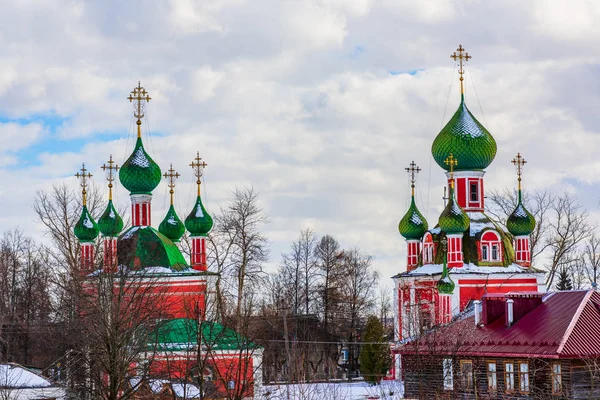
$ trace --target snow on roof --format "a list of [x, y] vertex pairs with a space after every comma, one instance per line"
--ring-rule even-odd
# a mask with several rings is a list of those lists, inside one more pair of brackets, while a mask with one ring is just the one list
[[[449, 274], [469, 274], [473, 273], [478, 274], [505, 273], [527, 273], [538, 272], [540, 271], [535, 271], [529, 268], [524, 268], [514, 263], [507, 266], [478, 266], [472, 263], [466, 263], [460, 268], [449, 268]], [[400, 274], [406, 276], [431, 275], [442, 274], [443, 264], [426, 264], [406, 273]]]
[[0, 388], [36, 388], [51, 387], [52, 383], [47, 379], [23, 367], [16, 364], [0, 364]]
[[171, 385], [177, 398], [188, 399], [193, 399], [200, 398], [200, 391], [198, 387], [194, 385], [190, 384], [175, 383]]

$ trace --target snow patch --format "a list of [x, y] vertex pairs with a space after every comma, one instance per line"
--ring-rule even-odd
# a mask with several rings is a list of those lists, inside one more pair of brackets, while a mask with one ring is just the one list
[[172, 214], [167, 221], [168, 224], [173, 225], [178, 225], [178, 222]]
[[131, 164], [135, 165], [142, 168], [149, 168], [150, 166], [150, 162], [146, 156], [142, 146], [135, 151], [131, 160]]
[[204, 216], [202, 209], [202, 208], [199, 203], [196, 208], [195, 217], [198, 218], [203, 218]]
[[46, 379], [20, 366], [11, 364], [0, 364], [0, 387], [15, 388], [39, 388], [52, 386], [52, 384]]
[[109, 218], [114, 219], [116, 219], [116, 216], [113, 208], [111, 208], [109, 214]]
[[135, 232], [136, 232], [142, 227], [138, 226], [135, 226], [137, 227], [133, 227], [127, 232], [123, 235], [122, 239], [126, 240], [131, 238]]
[[414, 212], [411, 217], [410, 220], [413, 224], [418, 225], [423, 225], [424, 223], [424, 222], [421, 218], [418, 213]]
[[86, 228], [91, 229], [92, 229], [95, 227], [90, 219], [88, 214], [86, 214], [84, 220], [83, 219], [83, 224]]
[[[481, 274], [504, 273], [532, 273], [531, 269], [522, 267], [516, 264], [511, 264], [505, 267], [503, 266], [478, 266], [472, 263], [467, 263], [462, 266], [464, 267], [456, 268], [458, 267], [449, 268], [449, 274], [462, 274], [477, 273]], [[426, 264], [402, 275], [408, 276], [415, 275], [432, 275], [441, 274], [443, 269], [443, 264]]]
[[376, 385], [371, 385], [365, 382], [341, 382], [294, 384], [268, 385], [263, 386], [261, 390], [261, 398], [268, 399], [300, 399], [317, 398], [322, 400], [345, 399], [354, 400], [372, 398], [376, 398], [382, 400], [393, 400], [403, 398], [404, 392], [404, 385], [402, 381], [395, 381], [382, 381]]

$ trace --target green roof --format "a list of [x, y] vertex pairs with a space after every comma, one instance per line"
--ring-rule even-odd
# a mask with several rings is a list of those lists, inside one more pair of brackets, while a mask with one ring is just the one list
[[518, 196], [518, 203], [515, 209], [507, 219], [506, 227], [511, 234], [515, 236], [526, 236], [531, 234], [535, 228], [536, 222], [534, 216], [526, 209], [522, 203], [521, 191], [519, 189]]
[[159, 232], [174, 242], [178, 242], [185, 232], [185, 227], [183, 223], [178, 216], [173, 206], [172, 203], [165, 217], [159, 226]]
[[443, 263], [443, 268], [442, 275], [440, 279], [436, 285], [438, 292], [443, 295], [452, 295], [455, 288], [455, 284], [449, 276], [447, 266], [447, 260], [446, 253], [444, 250]]
[[147, 227], [137, 226], [129, 229], [120, 236], [117, 249], [119, 265], [124, 265], [134, 270], [138, 270], [150, 267], [162, 267], [169, 268], [174, 271], [181, 271], [189, 267], [179, 249], [172, 241], [152, 227]]
[[74, 228], [74, 233], [80, 242], [91, 242], [95, 240], [99, 233], [99, 229], [97, 224], [92, 217], [87, 208], [87, 206], [83, 205], [82, 212], [80, 217]]
[[432, 145], [432, 154], [434, 159], [441, 168], [447, 170], [450, 168], [444, 162], [451, 153], [458, 160], [458, 164], [454, 170], [482, 170], [488, 167], [495, 158], [497, 147], [495, 140], [483, 125], [477, 121], [468, 109], [464, 101], [464, 97], [462, 97], [461, 102], [459, 107], [453, 116], [436, 137]]
[[136, 143], [134, 150], [130, 156], [122, 166], [119, 172], [119, 178], [122, 185], [133, 194], [149, 194], [157, 187], [161, 180], [161, 172], [159, 167], [146, 152], [143, 146], [141, 138], [138, 137]]
[[212, 217], [208, 214], [202, 203], [200, 196], [197, 196], [196, 202], [192, 210], [185, 220], [185, 226], [192, 236], [206, 235], [211, 229], [213, 225], [213, 221]]
[[[198, 341], [198, 321], [194, 319], [179, 318], [160, 322], [155, 331], [151, 334], [149, 339], [158, 345], [159, 349], [176, 350], [192, 347], [196, 345]], [[257, 348], [258, 346], [238, 334], [232, 329], [225, 327], [217, 322], [201, 321], [202, 341], [203, 346], [215, 350], [236, 350], [253, 348]]]
[[118, 236], [123, 228], [123, 221], [116, 210], [113, 204], [112, 200], [109, 200], [107, 207], [102, 215], [99, 219], [98, 224], [100, 232], [105, 236], [113, 237]]
[[451, 185], [448, 204], [441, 214], [438, 222], [441, 230], [447, 234], [455, 234], [462, 233], [468, 229], [470, 224], [470, 221], [468, 216], [456, 201], [454, 194], [454, 189]]
[[428, 224], [424, 216], [420, 212], [416, 206], [413, 195], [411, 198], [411, 203], [409, 209], [399, 223], [398, 228], [401, 235], [408, 240], [414, 240], [421, 239], [428, 229]]

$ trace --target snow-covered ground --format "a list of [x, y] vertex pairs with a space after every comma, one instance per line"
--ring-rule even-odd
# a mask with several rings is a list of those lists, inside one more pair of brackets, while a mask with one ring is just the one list
[[364, 400], [369, 399], [392, 400], [403, 399], [403, 383], [395, 381], [383, 381], [378, 385], [372, 386], [364, 382], [348, 383], [326, 383], [278, 385], [265, 385], [260, 389], [261, 395], [256, 398], [263, 400]]

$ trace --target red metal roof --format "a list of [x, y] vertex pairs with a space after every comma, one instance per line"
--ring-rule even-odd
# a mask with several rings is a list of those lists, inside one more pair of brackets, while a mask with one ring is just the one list
[[551, 358], [589, 356], [600, 356], [600, 294], [594, 291], [567, 291], [546, 294], [542, 304], [538, 306], [518, 320], [510, 327], [506, 327], [504, 315], [484, 326], [476, 327], [474, 323], [474, 316], [461, 319], [424, 336], [418, 341], [408, 343], [401, 347], [400, 352], [411, 353], [415, 351], [428, 352], [478, 355], [529, 356], [533, 355]]

